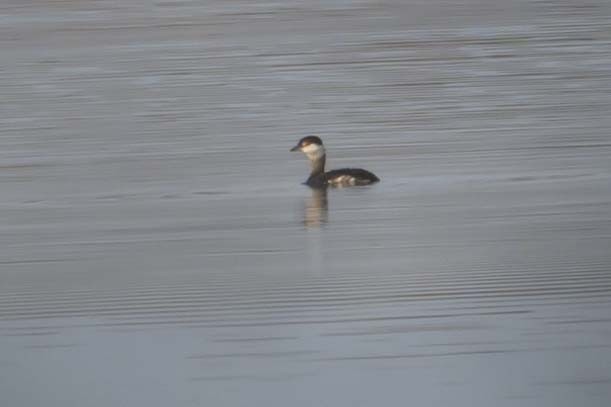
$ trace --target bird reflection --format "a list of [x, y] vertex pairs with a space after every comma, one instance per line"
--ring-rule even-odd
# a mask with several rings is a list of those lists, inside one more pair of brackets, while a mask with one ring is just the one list
[[311, 188], [311, 196], [306, 200], [304, 208], [304, 225], [307, 227], [319, 227], [328, 222], [328, 209], [327, 188]]

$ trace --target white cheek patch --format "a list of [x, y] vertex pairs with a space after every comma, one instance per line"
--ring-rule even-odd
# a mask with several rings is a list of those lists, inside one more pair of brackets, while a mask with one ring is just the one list
[[301, 149], [307, 156], [313, 159], [316, 159], [322, 157], [325, 153], [324, 147], [320, 145], [313, 143], [308, 145], [307, 145]]
[[322, 148], [323, 147], [319, 145], [314, 143], [312, 143], [302, 147], [302, 151], [305, 153], [309, 154], [310, 153], [314, 153]]

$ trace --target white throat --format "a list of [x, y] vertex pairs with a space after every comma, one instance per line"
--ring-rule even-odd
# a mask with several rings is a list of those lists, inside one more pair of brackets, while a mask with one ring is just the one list
[[312, 161], [314, 161], [318, 160], [324, 156], [325, 154], [325, 150], [323, 146], [322, 145], [314, 144], [314, 143], [306, 146], [302, 148], [302, 152]]

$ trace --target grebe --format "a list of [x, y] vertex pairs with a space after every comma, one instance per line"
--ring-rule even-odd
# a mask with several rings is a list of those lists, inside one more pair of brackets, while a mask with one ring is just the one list
[[311, 172], [305, 184], [311, 187], [318, 188], [329, 186], [336, 186], [340, 187], [344, 186], [365, 185], [374, 183], [379, 181], [378, 177], [372, 173], [363, 169], [351, 168], [338, 169], [325, 172], [324, 169], [326, 157], [325, 149], [321, 139], [316, 136], [308, 136], [301, 139], [290, 151], [300, 151], [304, 153], [310, 161], [311, 167]]

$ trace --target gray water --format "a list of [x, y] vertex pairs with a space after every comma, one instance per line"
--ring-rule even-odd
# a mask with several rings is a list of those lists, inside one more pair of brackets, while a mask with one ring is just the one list
[[[13, 0], [0, 4], [0, 405], [5, 406], [607, 406], [611, 405], [611, 5], [607, 0], [489, 1], [206, 1], [29, 2]], [[287, 152], [300, 137], [319, 134], [327, 145], [330, 167], [359, 166], [375, 172], [383, 181], [371, 187], [329, 190], [326, 195], [301, 185], [308, 171], [304, 157]]]

